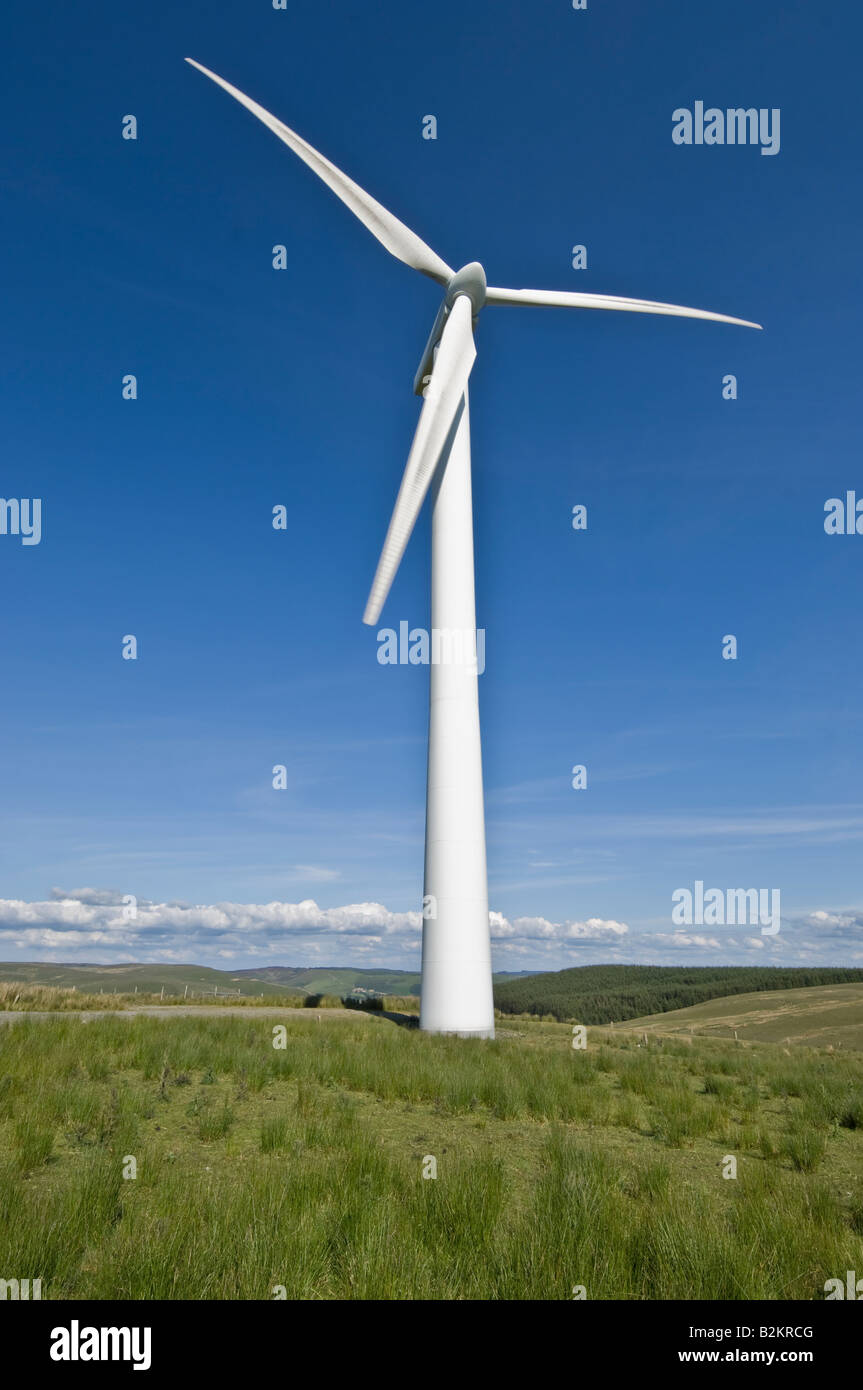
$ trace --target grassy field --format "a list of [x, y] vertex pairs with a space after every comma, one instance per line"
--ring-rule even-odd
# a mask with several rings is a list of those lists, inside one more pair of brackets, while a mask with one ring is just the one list
[[[591, 1029], [587, 1049], [575, 1050], [566, 1025], [529, 1023], [506, 1029], [495, 1043], [427, 1036], [373, 1015], [288, 1016], [285, 1049], [273, 1048], [273, 1017], [225, 1015], [204, 1017], [58, 1017], [17, 1022], [0, 1029], [0, 1276], [43, 1279], [44, 1298], [270, 1298], [281, 1285], [289, 1298], [570, 1298], [577, 1284], [593, 1299], [822, 1298], [825, 1280], [863, 1267], [863, 1056], [801, 1049], [790, 1060], [778, 1046], [653, 1037], [645, 1048], [634, 1035]], [[737, 1178], [721, 1176], [727, 1154], [737, 1157]], [[425, 1178], [432, 1157], [438, 1177]]]
[[863, 984], [843, 984], [777, 992], [763, 992], [717, 999], [689, 1008], [628, 1021], [623, 1027], [637, 1031], [676, 1034], [686, 1033], [727, 1038], [736, 1036], [741, 1040], [800, 1046], [863, 1049]]
[[[342, 997], [335, 995], [220, 996], [202, 1001], [200, 997], [164, 994], [90, 993], [74, 988], [63, 988], [54, 986], [0, 983], [0, 1021], [4, 1021], [4, 1015], [17, 1015], [21, 1013], [81, 1013], [175, 1009], [179, 1012], [189, 1009], [222, 1011], [290, 1009], [331, 1010], [344, 1008]], [[419, 1016], [419, 997], [409, 996], [382, 996], [380, 1002], [383, 1010]]]
[[[193, 995], [187, 999], [181, 994], [146, 993], [90, 992], [74, 987], [63, 987], [17, 983], [0, 983], [0, 1012], [49, 1012], [109, 1011], [161, 1006], [180, 1007], [185, 1005], [202, 1006], [202, 997]], [[250, 1009], [279, 1007], [290, 1008], [309, 1007], [324, 1008], [343, 1007], [339, 996], [308, 996], [297, 994], [293, 995], [241, 996], [208, 996], [205, 1001], [207, 1008], [219, 1009], [241, 1007]]]

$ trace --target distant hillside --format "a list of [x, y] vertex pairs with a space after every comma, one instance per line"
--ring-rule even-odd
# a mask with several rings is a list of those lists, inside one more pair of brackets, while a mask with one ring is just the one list
[[795, 1045], [863, 1050], [863, 984], [839, 984], [831, 986], [753, 993], [718, 998], [689, 1008], [632, 1020], [626, 1027], [643, 1032], [669, 1035], [692, 1034], [759, 1042], [784, 1043]]
[[[284, 989], [314, 993], [340, 993], [357, 985], [387, 993], [404, 995], [419, 994], [421, 973], [379, 968], [358, 969], [354, 967], [313, 967], [305, 968], [272, 966], [234, 972], [231, 978], [263, 981], [281, 984]], [[504, 972], [495, 973], [493, 980], [502, 982], [528, 976], [530, 972]]]
[[[415, 971], [339, 967], [302, 967], [271, 966], [232, 971], [222, 971], [196, 965], [128, 964], [116, 965], [14, 962], [0, 962], [0, 982], [18, 982], [76, 988], [87, 991], [124, 992], [159, 992], [164, 988], [166, 996], [183, 994], [187, 989], [189, 995], [237, 992], [246, 995], [282, 996], [286, 994], [345, 994], [356, 986], [396, 995], [419, 995], [421, 975]], [[504, 972], [494, 977], [496, 981], [518, 978], [511, 973]]]
[[655, 1015], [696, 1005], [718, 997], [847, 983], [863, 983], [863, 969], [770, 968], [766, 967], [671, 967], [608, 965], [579, 967], [498, 984], [495, 988], [495, 1005], [504, 1014], [526, 1013], [597, 1025]]
[[218, 991], [248, 994], [283, 995], [286, 991], [283, 985], [263, 982], [254, 984], [231, 973], [196, 965], [140, 964], [133, 963], [118, 965], [16, 962], [0, 962], [0, 981], [71, 987], [86, 991], [124, 992], [159, 993], [163, 987], [166, 995], [182, 995], [187, 988], [190, 996]]
[[345, 993], [356, 985], [390, 994], [408, 995], [419, 993], [420, 973], [389, 969], [360, 969], [353, 967], [308, 967], [269, 966], [235, 971], [230, 978], [253, 993], [265, 984], [277, 987], [280, 993], [338, 994]]

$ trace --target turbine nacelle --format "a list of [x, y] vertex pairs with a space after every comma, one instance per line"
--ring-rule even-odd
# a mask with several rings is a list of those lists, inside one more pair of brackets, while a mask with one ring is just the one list
[[487, 281], [483, 266], [478, 262], [471, 262], [464, 266], [454, 274], [447, 287], [445, 302], [450, 309], [459, 294], [465, 294], [471, 301], [475, 319], [486, 302]]
[[447, 283], [445, 296], [439, 308], [420, 361], [413, 383], [414, 394], [422, 396], [429, 381], [434, 367], [435, 353], [451, 310], [459, 296], [463, 295], [469, 299], [472, 307], [472, 321], [474, 328], [479, 313], [486, 301], [487, 282], [484, 269], [479, 262], [472, 262], [464, 266], [452, 275]]

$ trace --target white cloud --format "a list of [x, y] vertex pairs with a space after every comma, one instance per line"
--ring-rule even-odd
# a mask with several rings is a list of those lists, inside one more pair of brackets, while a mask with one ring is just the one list
[[627, 934], [629, 930], [627, 925], [616, 921], [593, 918], [582, 921], [554, 923], [540, 917], [523, 917], [508, 921], [502, 914], [491, 912], [490, 917], [492, 939], [551, 940], [558, 942], [577, 940], [599, 941]]
[[655, 933], [653, 939], [657, 940], [674, 949], [680, 948], [695, 947], [714, 950], [723, 949], [732, 943], [728, 939], [725, 943], [714, 937], [707, 937], [702, 935], [679, 932], [681, 933]]
[[[396, 912], [375, 901], [323, 908], [313, 898], [295, 902], [189, 904], [138, 899], [135, 917], [130, 917], [118, 892], [87, 887], [68, 891], [56, 888], [48, 901], [0, 899], [0, 955], [70, 961], [176, 961], [249, 966], [260, 963], [300, 965], [316, 961], [419, 969], [422, 913]], [[555, 922], [539, 915], [509, 918], [497, 910], [489, 913], [495, 968], [552, 970], [591, 963], [679, 963], [683, 952], [695, 963], [741, 964], [762, 952], [762, 959], [783, 964], [849, 965], [863, 959], [863, 910], [819, 910], [783, 921], [781, 934], [767, 939], [758, 933], [633, 930], [623, 921], [593, 917]]]
[[119, 890], [108, 890], [85, 887], [68, 891], [54, 886], [51, 891], [51, 897], [53, 901], [71, 900], [94, 905], [122, 905], [123, 895]]
[[857, 913], [839, 913], [817, 910], [802, 920], [817, 931], [827, 934], [843, 935], [850, 930], [859, 933], [863, 927], [863, 914]]
[[[0, 900], [0, 944], [6, 942], [18, 949], [47, 950], [109, 947], [111, 953], [122, 952], [122, 959], [175, 956], [178, 952], [187, 959], [210, 955], [272, 955], [310, 946], [315, 938], [340, 943], [337, 949], [364, 953], [391, 946], [418, 952], [422, 927], [421, 912], [394, 912], [379, 903], [356, 903], [324, 909], [314, 901], [254, 903], [223, 902], [214, 904], [158, 903], [138, 898], [134, 914], [122, 905], [122, 897], [113, 891], [84, 888], [67, 892], [55, 888], [51, 901]], [[522, 950], [528, 945], [600, 941], [619, 938], [629, 931], [625, 923], [596, 919], [555, 923], [540, 917], [509, 919], [499, 912], [490, 912], [491, 938], [506, 948]]]

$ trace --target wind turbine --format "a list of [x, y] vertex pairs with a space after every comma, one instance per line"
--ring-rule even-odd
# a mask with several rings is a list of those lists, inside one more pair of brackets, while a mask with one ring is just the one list
[[493, 1038], [494, 1027], [481, 752], [476, 661], [453, 653], [457, 635], [476, 634], [468, 392], [468, 380], [476, 355], [473, 333], [481, 310], [487, 305], [531, 305], [624, 311], [694, 318], [758, 328], [757, 324], [713, 312], [631, 298], [564, 291], [488, 287], [482, 265], [475, 261], [454, 272], [426, 243], [296, 133], [225, 80], [192, 59], [186, 59], [268, 126], [331, 190], [394, 257], [441, 284], [445, 291], [414, 381], [414, 393], [425, 398], [364, 614], [365, 624], [376, 625], [427, 492], [432, 488], [431, 632], [451, 636], [449, 654], [457, 659], [431, 660], [420, 1028], [434, 1032]]

